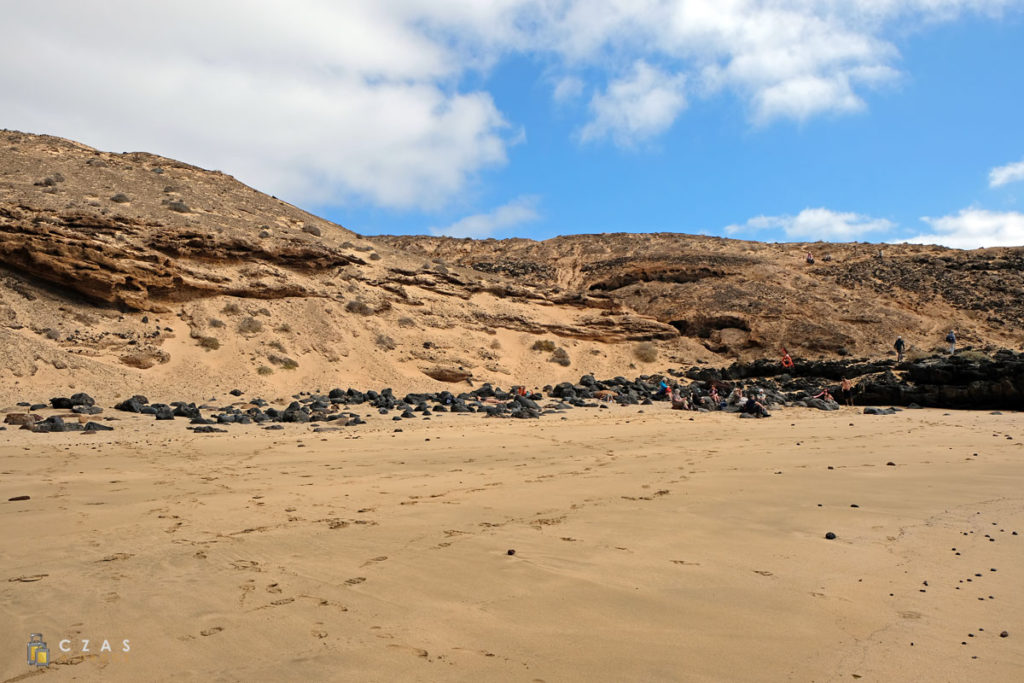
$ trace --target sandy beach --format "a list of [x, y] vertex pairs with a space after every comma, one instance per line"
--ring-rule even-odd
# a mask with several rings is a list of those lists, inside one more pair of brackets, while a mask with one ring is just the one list
[[[395, 423], [375, 415], [361, 428], [313, 434], [311, 425], [289, 425], [278, 431], [234, 425], [227, 434], [193, 435], [178, 424], [125, 414], [109, 434], [35, 434], [9, 427], [3, 441], [0, 553], [3, 657], [0, 679], [13, 682], [38, 673], [54, 680], [252, 680], [765, 681], [1022, 680], [1024, 670], [1024, 421], [1021, 414], [908, 410], [886, 416], [783, 408], [768, 420], [739, 420], [735, 415], [678, 413], [662, 405], [569, 411], [565, 419], [505, 420], [450, 414]], [[55, 664], [39, 672], [25, 665], [25, 647], [30, 633], [43, 633]]]

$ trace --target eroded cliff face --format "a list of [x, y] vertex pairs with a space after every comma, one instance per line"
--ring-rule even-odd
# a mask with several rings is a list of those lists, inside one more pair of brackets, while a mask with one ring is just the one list
[[[1024, 249], [1003, 249], [963, 252], [925, 246], [885, 246], [858, 244], [768, 244], [675, 234], [578, 235], [547, 240], [465, 240], [425, 237], [364, 237], [248, 187], [224, 174], [145, 153], [112, 154], [59, 138], [4, 131], [0, 137], [0, 365], [20, 381], [43, 379], [68, 386], [91, 379], [115, 387], [175, 386], [214, 387], [233, 381], [272, 386], [369, 382], [424, 386], [448, 376], [502, 384], [564, 382], [583, 372], [609, 374], [662, 370], [669, 365], [775, 358], [781, 345], [806, 357], [886, 355], [896, 334], [902, 334], [914, 350], [931, 351], [952, 326], [966, 345], [1019, 348], [1024, 311]], [[802, 261], [807, 249], [819, 256], [816, 266]]]
[[[672, 326], [684, 337], [700, 340], [709, 351], [739, 358], [774, 355], [781, 346], [806, 354], [871, 355], [886, 352], [897, 334], [913, 340], [922, 351], [939, 346], [946, 330], [955, 326], [976, 345], [1019, 345], [1024, 309], [1024, 248], [959, 251], [935, 246], [848, 244], [764, 244], [700, 236], [669, 234], [602, 234], [560, 237], [540, 243], [526, 240], [481, 241], [426, 237], [378, 237], [374, 241], [485, 272], [499, 272], [520, 282], [549, 281], [577, 295], [601, 297], [610, 307], [631, 310]], [[804, 258], [809, 250], [817, 256], [815, 265], [808, 265]]]

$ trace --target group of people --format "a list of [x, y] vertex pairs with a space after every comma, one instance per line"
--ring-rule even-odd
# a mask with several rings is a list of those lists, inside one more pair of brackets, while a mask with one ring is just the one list
[[771, 417], [766, 408], [765, 392], [753, 390], [744, 395], [743, 391], [738, 387], [734, 389], [724, 398], [719, 394], [717, 386], [713, 385], [706, 393], [699, 387], [693, 384], [684, 391], [676, 382], [670, 389], [665, 385], [670, 398], [672, 409], [677, 410], [723, 410], [731, 406], [739, 407], [741, 413], [749, 413], [759, 417]]

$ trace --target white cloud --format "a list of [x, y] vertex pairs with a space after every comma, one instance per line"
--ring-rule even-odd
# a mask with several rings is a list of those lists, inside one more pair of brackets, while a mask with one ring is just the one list
[[850, 212], [835, 212], [825, 208], [806, 208], [796, 215], [760, 216], [752, 218], [742, 225], [731, 225], [726, 227], [726, 233], [733, 234], [769, 229], [782, 231], [786, 238], [794, 240], [837, 241], [863, 240], [867, 234], [892, 230], [896, 224], [888, 220]]
[[1021, 0], [495, 0], [482, 3], [462, 0], [295, 0], [287, 4], [265, 0], [180, 0], [172, 6], [126, 0], [85, 3], [75, 0], [51, 0], [42, 11], [37, 3], [6, 3], [0, 61], [0, 126], [75, 138], [103, 149], [152, 151], [231, 173], [249, 184], [297, 202], [339, 205], [354, 199], [392, 207], [432, 208], [456, 198], [483, 170], [506, 163], [508, 145], [523, 136], [521, 128], [508, 125], [485, 86], [463, 87], [471, 70], [482, 74], [511, 54], [529, 56], [554, 86], [553, 97], [562, 103], [593, 90], [588, 119], [577, 128], [581, 140], [610, 138], [624, 145], [646, 140], [670, 128], [691, 98], [726, 93], [740, 97], [758, 123], [862, 110], [866, 92], [898, 80], [899, 53], [891, 38], [968, 12], [991, 14], [1021, 6]]
[[958, 214], [936, 218], [925, 217], [921, 219], [930, 225], [934, 232], [917, 235], [904, 241], [919, 244], [937, 244], [960, 249], [972, 249], [984, 247], [1011, 246], [1024, 246], [1024, 214], [1017, 212], [997, 212], [971, 208], [962, 210]]
[[594, 119], [580, 130], [580, 137], [583, 142], [610, 137], [620, 145], [629, 146], [657, 135], [667, 129], [686, 105], [684, 90], [685, 77], [666, 73], [640, 60], [633, 65], [632, 73], [621, 79], [612, 82], [604, 93], [596, 94], [589, 103]]
[[462, 238], [467, 237], [480, 239], [488, 237], [500, 230], [504, 230], [537, 220], [540, 216], [537, 210], [539, 198], [535, 196], [521, 196], [510, 202], [495, 209], [489, 213], [477, 214], [465, 217], [446, 227], [441, 228], [433, 227], [428, 231], [434, 235]]
[[432, 208], [458, 194], [479, 170], [505, 163], [508, 127], [487, 91], [459, 92], [450, 85], [465, 69], [456, 52], [412, 25], [415, 14], [398, 3], [297, 1], [288, 4], [181, 1], [172, 10], [152, 4], [113, 0], [105, 3], [56, 2], [45, 11], [21, 2], [4, 9], [6, 36], [0, 43], [0, 63], [19, 66], [0, 69], [0, 126], [72, 137], [102, 149], [149, 151], [225, 171], [258, 188], [300, 203], [341, 204], [354, 198], [382, 206]]
[[1024, 160], [994, 168], [990, 171], [989, 178], [989, 183], [990, 187], [998, 187], [1013, 182], [1024, 180]]
[[584, 88], [584, 83], [582, 79], [570, 75], [559, 80], [554, 87], [552, 95], [556, 102], [565, 102], [576, 98], [582, 95]]

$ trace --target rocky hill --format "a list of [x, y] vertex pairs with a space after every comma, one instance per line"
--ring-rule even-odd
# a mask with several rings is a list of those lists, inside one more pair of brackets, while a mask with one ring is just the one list
[[[502, 386], [573, 381], [585, 372], [606, 376], [664, 371], [669, 367], [775, 358], [780, 345], [805, 358], [886, 357], [897, 333], [907, 339], [912, 353], [931, 353], [951, 326], [959, 330], [963, 344], [981, 349], [1021, 348], [1024, 315], [1024, 249], [961, 251], [925, 246], [851, 244], [768, 244], [675, 234], [578, 235], [547, 240], [464, 240], [422, 237], [364, 237], [241, 184], [225, 174], [144, 153], [108, 154], [65, 139], [0, 131], [0, 365], [6, 377], [0, 402], [40, 390], [40, 399], [85, 388], [108, 400], [140, 392], [196, 395], [220, 392], [240, 383], [263, 393], [350, 384], [436, 391], [441, 382], [490, 381]], [[820, 258], [812, 267], [802, 261], [808, 249]]]

